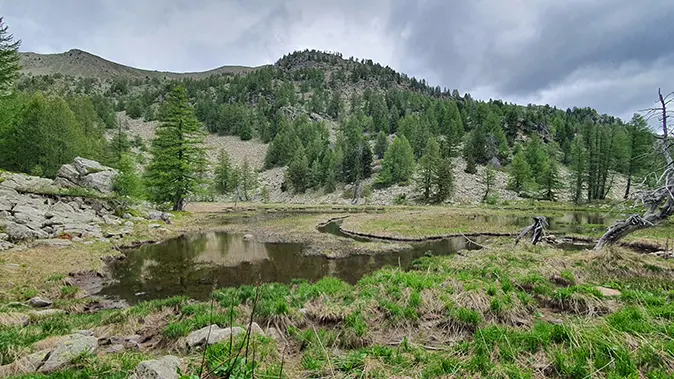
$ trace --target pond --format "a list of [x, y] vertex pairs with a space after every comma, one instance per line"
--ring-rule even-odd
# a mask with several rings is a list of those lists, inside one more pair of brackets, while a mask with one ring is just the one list
[[[162, 298], [178, 295], [184, 295], [197, 299], [207, 299], [215, 279], [218, 287], [233, 287], [260, 282], [271, 282], [290, 283], [294, 278], [315, 281], [325, 276], [333, 276], [351, 283], [357, 282], [361, 277], [386, 265], [399, 266], [407, 270], [414, 260], [428, 253], [435, 255], [448, 255], [464, 249], [477, 249], [481, 247], [460, 237], [426, 243], [415, 244], [413, 248], [405, 251], [374, 255], [353, 255], [345, 258], [331, 259], [321, 256], [303, 256], [303, 245], [290, 243], [263, 243], [246, 240], [243, 235], [220, 232], [211, 232], [206, 234], [186, 235], [157, 244], [143, 246], [128, 252], [125, 260], [114, 262], [110, 266], [113, 282], [105, 287], [100, 294], [119, 298], [132, 304], [142, 300]], [[479, 244], [486, 243], [487, 237], [470, 238]]]

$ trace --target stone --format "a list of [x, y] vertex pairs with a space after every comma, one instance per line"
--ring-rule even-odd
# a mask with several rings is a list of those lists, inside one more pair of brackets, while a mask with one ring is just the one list
[[94, 352], [98, 346], [97, 338], [92, 336], [86, 336], [79, 334], [72, 334], [59, 343], [53, 351], [49, 355], [44, 363], [37, 371], [41, 373], [49, 373], [61, 369], [73, 360], [83, 354], [89, 354]]
[[42, 240], [37, 240], [35, 243], [36, 245], [41, 246], [57, 247], [60, 248], [72, 246], [72, 242], [70, 240], [64, 239], [44, 239]]
[[25, 174], [9, 174], [2, 183], [3, 187], [12, 189], [23, 192], [36, 192], [39, 190], [47, 189], [54, 186], [54, 181], [50, 179], [27, 175]]
[[74, 166], [75, 165], [69, 164], [66, 164], [62, 165], [58, 172], [57, 176], [65, 179], [71, 183], [73, 183], [73, 184], [78, 182], [80, 178], [80, 174]]
[[14, 247], [14, 244], [10, 243], [12, 242], [4, 241], [0, 241], [0, 251], [3, 251], [8, 250]]
[[165, 223], [170, 224], [171, 221], [170, 221], [173, 216], [172, 214], [165, 212], [152, 211], [148, 213], [147, 219], [152, 220], [164, 221]]
[[73, 164], [74, 168], [79, 175], [86, 175], [103, 171], [110, 170], [110, 168], [103, 165], [96, 161], [87, 159], [80, 157], [75, 157]]
[[131, 221], [128, 221], [124, 222], [123, 226], [127, 228], [132, 228], [134, 225], [135, 224]]
[[105, 224], [109, 225], [113, 225], [117, 226], [121, 225], [121, 220], [118, 218], [114, 216], [110, 215], [104, 215], [102, 218]]
[[[75, 210], [70, 204], [63, 202], [57, 202], [49, 208], [49, 211], [56, 213], [70, 213], [75, 212]], [[78, 204], [78, 208], [79, 210], [79, 206]]]
[[596, 289], [605, 297], [616, 297], [621, 295], [621, 292], [617, 290], [604, 287], [600, 286], [597, 286]]
[[28, 303], [29, 305], [35, 308], [39, 308], [51, 306], [53, 303], [52, 301], [38, 297], [34, 297], [30, 299], [29, 298]]
[[265, 334], [261, 327], [256, 323], [254, 322], [252, 322], [250, 326], [251, 334], [252, 335], [258, 335], [265, 336]]
[[44, 309], [46, 310], [33, 311], [29, 312], [30, 317], [37, 319], [44, 318], [56, 315], [65, 314], [65, 311], [61, 309]]
[[89, 330], [77, 330], [76, 329], [75, 334], [78, 334], [86, 336], [92, 336], [94, 335], [93, 331]]
[[252, 241], [254, 240], [254, 236], [251, 234], [246, 234], [243, 236], [243, 240], [246, 241]]
[[9, 239], [9, 235], [5, 233], [0, 233], [0, 241], [7, 241]]
[[114, 354], [122, 352], [126, 349], [124, 345], [122, 344], [115, 344], [111, 345], [104, 350], [104, 352], [110, 354]]
[[84, 187], [93, 189], [105, 194], [113, 193], [113, 184], [114, 178], [118, 173], [115, 171], [103, 171], [101, 172], [93, 173], [86, 176], [84, 178], [80, 184]]
[[[187, 338], [187, 346], [192, 348], [206, 344], [210, 345], [215, 344], [228, 338], [232, 335], [236, 336], [237, 335], [245, 332], [244, 328], [238, 327], [226, 328], [222, 329], [214, 324], [203, 328], [189, 334]], [[210, 329], [210, 335], [209, 332], [209, 327]]]
[[132, 217], [133, 216], [129, 213], [124, 213], [126, 214], [123, 214], [122, 218], [126, 220], [130, 220]]
[[10, 312], [6, 313], [0, 313], [0, 326], [27, 326], [30, 320], [29, 316], [25, 314], [16, 312]]
[[178, 357], [168, 355], [158, 359], [143, 361], [138, 364], [132, 377], [136, 379], [175, 379], [179, 378], [177, 370], [181, 362]]
[[50, 235], [53, 235], [54, 233], [54, 228], [53, 228], [50, 226], [46, 226], [41, 229], [46, 233]]
[[33, 239], [48, 238], [48, 234], [46, 232], [39, 230], [34, 230], [25, 225], [21, 225], [14, 222], [10, 222], [5, 225], [5, 230], [9, 237], [9, 241], [20, 241], [28, 239]]
[[25, 356], [8, 365], [0, 366], [0, 377], [6, 377], [14, 375], [22, 375], [35, 373], [47, 358], [47, 357], [51, 351], [48, 348]]
[[163, 227], [159, 224], [152, 223], [148, 225], [148, 228], [151, 229], [158, 229]]

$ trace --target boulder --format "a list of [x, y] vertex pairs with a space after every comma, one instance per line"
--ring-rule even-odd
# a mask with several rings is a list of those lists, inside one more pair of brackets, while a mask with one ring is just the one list
[[173, 216], [172, 214], [165, 212], [152, 211], [148, 213], [147, 219], [152, 220], [158, 220], [163, 221], [168, 224], [172, 223], [170, 221]]
[[15, 246], [11, 243], [12, 242], [7, 241], [0, 241], [0, 251], [8, 250]]
[[13, 375], [22, 375], [35, 373], [47, 358], [47, 357], [51, 350], [45, 349], [47, 350], [42, 350], [19, 359], [9, 365], [0, 366], [0, 377], [7, 377]]
[[116, 171], [103, 171], [86, 175], [83, 179], [79, 184], [84, 187], [96, 190], [104, 194], [108, 194], [113, 192], [113, 180], [117, 173]]
[[72, 164], [65, 164], [59, 169], [58, 173], [58, 177], [64, 179], [73, 184], [78, 182], [80, 179], [80, 174]]
[[130, 378], [141, 379], [175, 379], [179, 378], [177, 371], [181, 361], [178, 357], [168, 355], [155, 360], [151, 360], [143, 361], [137, 365], [134, 375]]
[[599, 286], [595, 288], [605, 297], [616, 297], [621, 295], [621, 292], [617, 290], [605, 287]]
[[52, 305], [52, 301], [38, 297], [34, 297], [30, 299], [29, 298], [28, 303], [29, 305], [35, 308], [39, 308], [51, 306]]
[[251, 234], [246, 234], [243, 236], [243, 240], [246, 241], [252, 241], [254, 240], [254, 236]]
[[102, 217], [105, 224], [109, 225], [113, 225], [117, 226], [121, 225], [121, 220], [117, 217], [110, 215], [105, 215]]
[[110, 170], [111, 168], [104, 166], [96, 161], [83, 158], [77, 156], [74, 160], [73, 165], [76, 171], [82, 176], [103, 171]]
[[29, 239], [36, 239], [47, 238], [49, 237], [47, 233], [38, 229], [36, 230], [31, 228], [26, 225], [22, 225], [14, 222], [8, 222], [5, 227], [7, 233], [10, 241], [19, 241]]
[[[232, 335], [236, 336], [237, 335], [246, 332], [243, 328], [238, 327], [226, 328], [222, 329], [217, 325], [214, 324], [203, 328], [189, 334], [187, 338], [187, 346], [192, 348], [206, 344], [211, 345], [227, 339]], [[208, 332], [210, 327], [210, 333]]]
[[250, 326], [251, 334], [252, 335], [258, 335], [265, 336], [265, 334], [261, 327], [256, 323], [254, 322], [252, 322]]
[[0, 241], [5, 241], [9, 240], [9, 235], [5, 233], [0, 233]]
[[2, 187], [14, 189], [19, 192], [36, 192], [40, 190], [48, 189], [50, 187], [54, 187], [54, 180], [23, 174], [9, 174], [2, 183]]
[[98, 341], [96, 337], [90, 336], [86, 336], [79, 334], [72, 334], [59, 343], [53, 351], [49, 355], [44, 363], [37, 371], [41, 373], [49, 373], [61, 369], [73, 360], [83, 354], [89, 354], [94, 352], [98, 345]]

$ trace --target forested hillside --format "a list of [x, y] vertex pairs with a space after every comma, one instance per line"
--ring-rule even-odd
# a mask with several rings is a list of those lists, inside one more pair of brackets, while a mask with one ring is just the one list
[[[628, 123], [588, 108], [557, 109], [548, 105], [517, 105], [498, 100], [481, 101], [456, 89], [437, 88], [369, 60], [345, 59], [338, 53], [303, 51], [284, 56], [274, 64], [241, 74], [224, 73], [195, 79], [156, 75], [143, 77], [118, 75], [113, 78], [89, 76], [23, 74], [15, 83], [16, 93], [3, 102], [0, 112], [0, 166], [5, 169], [54, 176], [59, 165], [80, 154], [114, 166], [134, 146], [143, 150], [146, 141], [127, 140], [114, 112], [124, 111], [131, 118], [152, 121], [162, 119], [165, 100], [176, 85], [183, 85], [199, 122], [208, 133], [237, 136], [242, 140], [258, 139], [269, 144], [263, 168], [285, 167], [283, 190], [292, 193], [330, 193], [339, 183], [348, 184], [354, 200], [370, 191], [398, 184], [414, 186], [417, 202], [441, 202], [450, 199], [454, 189], [464, 183], [455, 183], [453, 171], [458, 156], [464, 159], [466, 173], [477, 173], [477, 166], [487, 165], [478, 179], [487, 189], [482, 200], [490, 200], [489, 188], [494, 184], [494, 169], [508, 173], [508, 188], [524, 197], [554, 200], [564, 187], [576, 202], [604, 200], [619, 174], [627, 179], [626, 197], [632, 183], [641, 180], [655, 162], [645, 152], [653, 144], [653, 136], [642, 117], [636, 116]], [[210, 171], [228, 172], [233, 169], [225, 150]], [[225, 183], [231, 177], [211, 174], [222, 182], [212, 186], [213, 190], [228, 193], [239, 187]], [[570, 180], [562, 180], [561, 172], [571, 172]], [[103, 137], [106, 131], [115, 137], [108, 141]], [[256, 192], [264, 199], [264, 187]]]

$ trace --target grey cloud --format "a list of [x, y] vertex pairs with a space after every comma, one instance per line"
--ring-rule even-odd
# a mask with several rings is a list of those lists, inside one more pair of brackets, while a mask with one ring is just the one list
[[23, 49], [41, 52], [58, 52], [77, 47], [121, 63], [148, 69], [183, 71], [205, 70], [225, 64], [259, 65], [269, 63], [294, 50], [308, 48], [339, 51], [346, 56], [366, 57], [442, 87], [455, 88], [481, 98], [501, 98], [507, 101], [547, 103], [561, 107], [588, 106], [627, 118], [635, 111], [650, 104], [657, 86], [674, 90], [674, 46], [668, 40], [674, 33], [674, 2], [653, 0], [636, 1], [626, 0], [484, 0], [462, 1], [426, 0], [347, 0], [341, 1], [283, 0], [63, 0], [59, 1], [31, 0], [0, 0], [0, 11], [16, 35], [23, 40]]

